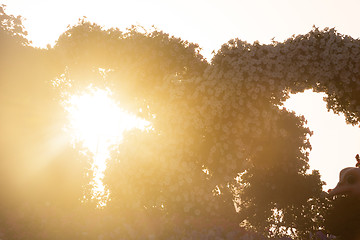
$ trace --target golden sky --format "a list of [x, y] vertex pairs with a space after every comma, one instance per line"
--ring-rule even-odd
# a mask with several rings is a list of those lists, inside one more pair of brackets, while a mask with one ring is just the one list
[[[220, 48], [222, 44], [235, 37], [251, 42], [258, 40], [262, 43], [269, 43], [273, 37], [278, 41], [282, 41], [294, 34], [303, 34], [309, 32], [313, 25], [321, 28], [328, 27], [335, 27], [340, 33], [349, 35], [355, 38], [360, 38], [360, 29], [358, 25], [360, 18], [358, 12], [360, 8], [360, 1], [354, 0], [305, 0], [301, 1], [283, 0], [186, 0], [179, 1], [163, 0], [146, 0], [118, 1], [104, 0], [100, 1], [86, 0], [64, 0], [60, 1], [42, 0], [4, 0], [0, 2], [7, 5], [7, 13], [21, 15], [26, 19], [24, 23], [34, 46], [45, 47], [47, 43], [53, 45], [60, 34], [66, 30], [67, 25], [76, 23], [79, 18], [85, 16], [90, 20], [106, 27], [118, 27], [123, 30], [133, 24], [138, 24], [148, 27], [154, 25], [159, 29], [186, 40], [197, 43], [203, 48], [203, 54], [207, 59], [211, 59], [211, 52]], [[319, 169], [323, 178], [328, 184], [325, 189], [332, 187], [336, 184], [339, 171], [346, 166], [355, 166], [355, 153], [360, 153], [360, 128], [345, 125], [344, 118], [327, 111], [321, 95], [308, 92], [291, 98], [287, 106], [308, 119], [309, 126], [314, 132], [311, 142], [313, 150], [310, 156], [310, 164], [312, 168]]]
[[204, 56], [209, 57], [212, 50], [217, 49], [230, 39], [236, 37], [251, 42], [258, 40], [262, 43], [270, 42], [273, 37], [280, 42], [294, 34], [308, 33], [314, 25], [321, 28], [326, 27], [335, 27], [341, 33], [350, 35], [356, 38], [360, 37], [360, 30], [357, 26], [360, 17], [358, 13], [360, 2], [356, 0], [305, 0], [301, 1], [283, 0], [186, 0], [179, 1], [173, 0], [133, 0], [129, 1], [119, 0], [104, 0], [100, 1], [88, 0], [64, 0], [60, 1], [44, 0], [3, 0], [2, 2], [7, 5], [8, 12], [21, 15], [26, 18], [25, 25], [29, 32], [29, 36], [36, 46], [44, 46], [48, 43], [53, 44], [60, 34], [65, 31], [68, 24], [75, 24], [80, 17], [85, 16], [90, 20], [107, 27], [114, 26], [124, 29], [133, 24], [140, 24], [147, 27], [154, 25], [160, 29], [179, 37], [199, 44], [204, 50]]

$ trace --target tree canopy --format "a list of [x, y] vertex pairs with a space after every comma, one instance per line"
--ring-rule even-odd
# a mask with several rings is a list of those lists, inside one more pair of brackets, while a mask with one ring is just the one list
[[[0, 208], [5, 209], [13, 199], [25, 196], [26, 201], [17, 200], [9, 211], [2, 211], [0, 230], [5, 239], [111, 239], [115, 238], [136, 239], [239, 239], [250, 233], [266, 238], [289, 236], [300, 239], [308, 238], [309, 234], [324, 228], [323, 219], [328, 203], [323, 197], [322, 182], [317, 171], [309, 172], [308, 156], [311, 149], [309, 139], [313, 132], [305, 126], [306, 120], [281, 107], [290, 94], [309, 89], [326, 93], [327, 107], [337, 113], [343, 112], [348, 123], [355, 125], [360, 122], [359, 40], [338, 33], [333, 29], [320, 30], [314, 27], [309, 33], [292, 37], [282, 43], [276, 41], [266, 45], [233, 39], [223, 45], [208, 63], [200, 53], [199, 46], [155, 29], [148, 31], [137, 25], [125, 30], [107, 29], [83, 19], [62, 34], [53, 48], [41, 49], [31, 47], [19, 17], [6, 15], [3, 5], [0, 9], [1, 89], [1, 147], [6, 150], [1, 152], [2, 185], [9, 191], [9, 197], [1, 203]], [[80, 199], [91, 199], [88, 182], [91, 175], [88, 162], [66, 143], [61, 127], [67, 117], [59, 104], [61, 97], [80, 92], [90, 84], [103, 88], [108, 86], [123, 108], [151, 122], [154, 130], [145, 132], [135, 130], [127, 132], [122, 143], [114, 148], [104, 178], [111, 199], [105, 209], [94, 209], [94, 205], [81, 203]], [[60, 139], [64, 141], [56, 155], [46, 156], [52, 142]], [[28, 169], [42, 162], [36, 174]], [[24, 182], [30, 187], [24, 192]]]

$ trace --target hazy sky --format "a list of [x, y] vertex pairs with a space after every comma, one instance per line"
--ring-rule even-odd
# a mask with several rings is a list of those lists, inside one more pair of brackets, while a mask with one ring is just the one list
[[[124, 29], [134, 24], [138, 24], [148, 27], [154, 25], [159, 29], [186, 40], [197, 43], [203, 48], [203, 55], [209, 59], [213, 50], [219, 49], [222, 44], [235, 37], [251, 42], [258, 40], [262, 43], [269, 43], [273, 37], [278, 41], [282, 41], [294, 34], [301, 34], [309, 32], [313, 25], [321, 28], [328, 27], [335, 27], [340, 33], [349, 35], [355, 38], [360, 38], [360, 30], [359, 26], [360, 18], [360, 1], [354, 0], [305, 0], [301, 1], [285, 0], [184, 0], [180, 1], [162, 0], [95, 1], [88, 0], [84, 1], [68, 0], [57, 1], [43, 0], [0, 0], [0, 3], [7, 5], [7, 13], [21, 15], [26, 19], [24, 24], [34, 45], [44, 47], [48, 43], [52, 45], [69, 24], [75, 24], [80, 17], [85, 16], [90, 20], [106, 27], [117, 27]], [[310, 164], [312, 168], [319, 169], [328, 185], [325, 189], [332, 187], [336, 184], [339, 171], [346, 166], [355, 166], [355, 154], [360, 152], [360, 128], [346, 125], [343, 117], [337, 116], [327, 111], [321, 95], [308, 92], [291, 98], [286, 106], [307, 117], [310, 128], [314, 131], [314, 135], [311, 139], [313, 150], [310, 156]]]

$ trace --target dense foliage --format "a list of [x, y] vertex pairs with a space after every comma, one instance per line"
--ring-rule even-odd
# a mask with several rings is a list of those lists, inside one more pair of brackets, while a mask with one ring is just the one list
[[325, 227], [335, 235], [339, 236], [339, 239], [350, 240], [356, 240], [360, 236], [360, 232], [358, 227], [360, 222], [360, 210], [358, 202], [359, 200], [352, 196], [340, 196], [335, 199], [332, 204], [333, 205], [326, 214]]
[[[156, 29], [150, 32], [136, 25], [123, 32], [118, 29], [105, 29], [83, 19], [61, 35], [53, 48], [37, 49], [29, 46], [20, 18], [5, 14], [1, 6], [0, 50], [0, 83], [1, 153], [1, 185], [6, 197], [1, 201], [0, 238], [11, 239], [214, 239], [256, 239], [289, 236], [303, 240], [323, 227], [324, 212], [329, 204], [324, 200], [319, 172], [308, 173], [308, 154], [311, 149], [309, 138], [312, 132], [304, 125], [307, 120], [279, 107], [291, 92], [300, 92], [310, 88], [327, 94], [328, 109], [344, 113], [349, 123], [358, 124], [360, 119], [359, 40], [339, 34], [333, 29], [315, 29], [304, 35], [293, 36], [283, 43], [275, 42], [269, 45], [251, 44], [235, 39], [224, 44], [209, 63], [201, 56], [199, 46], [169, 35]], [[111, 200], [105, 209], [95, 209], [90, 194], [88, 183], [91, 175], [88, 162], [67, 144], [69, 139], [60, 130], [65, 121], [65, 114], [59, 103], [60, 99], [83, 90], [88, 84], [111, 88], [121, 107], [151, 122], [154, 130], [145, 132], [135, 130], [125, 134], [122, 144], [115, 147], [107, 169], [104, 181], [111, 194]]]

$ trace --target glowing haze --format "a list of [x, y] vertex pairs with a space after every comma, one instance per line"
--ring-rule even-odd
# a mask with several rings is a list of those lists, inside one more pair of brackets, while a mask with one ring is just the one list
[[111, 91], [108, 89], [104, 90], [92, 87], [87, 90], [83, 94], [71, 96], [66, 102], [66, 108], [69, 118], [69, 124], [68, 128], [74, 138], [74, 141], [79, 142], [93, 154], [93, 163], [92, 167], [94, 171], [93, 188], [93, 197], [98, 198], [100, 207], [105, 205], [109, 192], [106, 192], [102, 181], [106, 167], [106, 161], [110, 155], [110, 145], [119, 144], [123, 137], [123, 132], [136, 128], [144, 130], [145, 128], [151, 126], [149, 122], [139, 118], [122, 110], [111, 98]]
[[[32, 1], [20, 0], [4, 0], [3, 3], [7, 5], [7, 12], [16, 15], [21, 15], [27, 19], [24, 24], [29, 33], [29, 37], [35, 46], [44, 47], [48, 44], [53, 45], [60, 34], [66, 30], [67, 25], [76, 23], [79, 17], [87, 16], [89, 20], [107, 27], [118, 27], [123, 30], [133, 24], [138, 24], [148, 27], [154, 25], [164, 31], [192, 42], [198, 43], [203, 49], [203, 54], [208, 59], [212, 58], [211, 52], [220, 48], [222, 44], [233, 38], [237, 38], [251, 42], [258, 40], [262, 43], [269, 43], [273, 37], [278, 41], [282, 41], [294, 34], [303, 34], [309, 32], [314, 24], [319, 28], [334, 27], [341, 33], [350, 35], [354, 38], [360, 38], [359, 17], [360, 1], [352, 0], [316, 0], [293, 1], [285, 0], [254, 0], [250, 1], [236, 0], [225, 0], [221, 1], [209, 0], [189, 1], [191, 0], [175, 1], [156, 0], [112, 1], [108, 0], [100, 1], [85, 0], [73, 1], [68, 0], [54, 1], [36, 0]], [[326, 188], [332, 187], [337, 180], [339, 170], [345, 166], [353, 166], [355, 162], [354, 154], [360, 151], [359, 141], [360, 137], [359, 128], [346, 125], [344, 119], [331, 113], [323, 114], [326, 110], [321, 95], [305, 93], [291, 98], [287, 106], [299, 113], [304, 114], [314, 135], [311, 139], [313, 148], [310, 158], [311, 167], [319, 170], [325, 181], [329, 184]], [[97, 141], [92, 140], [88, 144], [94, 147]], [[108, 129], [103, 129], [100, 131], [111, 131]], [[93, 139], [98, 138], [95, 133]]]

